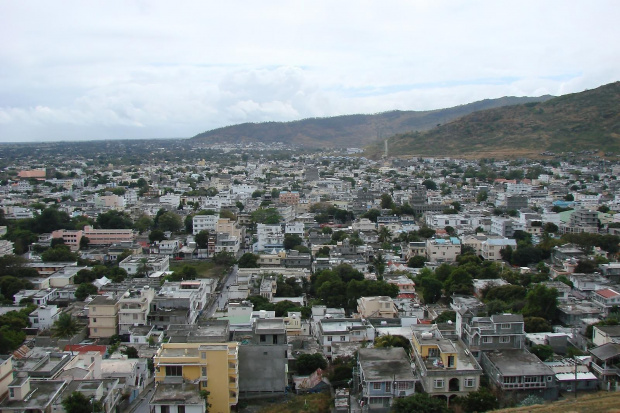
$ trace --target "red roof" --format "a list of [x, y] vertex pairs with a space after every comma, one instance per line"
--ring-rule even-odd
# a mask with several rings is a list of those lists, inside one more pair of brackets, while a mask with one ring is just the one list
[[596, 293], [604, 298], [610, 298], [615, 297], [620, 295], [620, 293], [610, 289], [604, 289], [596, 291]]
[[67, 351], [76, 352], [80, 354], [93, 351], [96, 351], [103, 355], [107, 352], [107, 347], [104, 345], [83, 345], [77, 344], [79, 345], [69, 345], [65, 346], [64, 351]]
[[397, 296], [397, 298], [407, 298], [412, 299], [416, 297], [416, 294], [414, 293], [399, 293]]

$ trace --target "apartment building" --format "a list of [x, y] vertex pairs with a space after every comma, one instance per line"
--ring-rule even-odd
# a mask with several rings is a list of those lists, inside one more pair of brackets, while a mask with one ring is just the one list
[[430, 239], [426, 241], [426, 256], [428, 261], [433, 262], [452, 262], [456, 261], [456, 257], [461, 254], [461, 243], [459, 239], [455, 237], [452, 237], [448, 239]]
[[151, 304], [155, 295], [155, 291], [147, 285], [140, 288], [133, 288], [124, 293], [119, 301], [118, 314], [118, 334], [129, 334], [132, 327], [146, 325], [151, 309]]
[[198, 390], [205, 390], [209, 392], [209, 397], [208, 401], [211, 405], [210, 411], [226, 413], [231, 412], [232, 407], [238, 403], [239, 383], [239, 368], [238, 361], [239, 343], [234, 342], [226, 343], [163, 343], [154, 356], [155, 376], [156, 383], [165, 386], [169, 384], [176, 385], [186, 382], [198, 384]]
[[365, 319], [372, 318], [398, 318], [398, 310], [390, 297], [386, 296], [377, 296], [375, 297], [362, 297], [357, 300], [357, 311], [360, 317]]

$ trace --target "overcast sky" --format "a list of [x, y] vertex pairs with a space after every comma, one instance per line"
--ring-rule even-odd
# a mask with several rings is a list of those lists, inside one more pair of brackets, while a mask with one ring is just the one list
[[279, 121], [357, 113], [373, 113], [396, 109], [423, 110], [449, 107], [487, 98], [572, 93], [620, 80], [620, 1], [524, 1], [357, 0], [267, 1], [169, 1], [0, 0], [0, 141], [30, 141], [186, 137], [218, 127], [244, 122]]

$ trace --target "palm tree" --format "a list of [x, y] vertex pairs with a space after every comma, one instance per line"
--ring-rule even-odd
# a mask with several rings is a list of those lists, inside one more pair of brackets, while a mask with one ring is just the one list
[[382, 226], [379, 230], [379, 241], [382, 242], [391, 241], [392, 239], [392, 233], [388, 227], [386, 226]]
[[66, 338], [71, 337], [77, 333], [80, 329], [76, 321], [70, 314], [65, 312], [59, 316], [57, 320], [53, 325], [51, 329], [53, 337], [62, 338]]

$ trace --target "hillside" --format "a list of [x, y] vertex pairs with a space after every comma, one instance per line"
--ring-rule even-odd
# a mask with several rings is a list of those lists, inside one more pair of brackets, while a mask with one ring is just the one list
[[411, 131], [423, 131], [431, 129], [438, 124], [448, 122], [476, 111], [521, 103], [546, 101], [552, 97], [544, 96], [535, 98], [525, 97], [507, 97], [496, 99], [490, 99], [446, 109], [427, 111], [393, 111], [370, 115], [349, 115], [325, 118], [313, 118], [289, 122], [247, 123], [219, 128], [199, 134], [191, 139], [195, 142], [222, 143], [283, 142], [310, 147], [362, 147], [390, 136]]
[[620, 412], [620, 393], [614, 392], [600, 392], [593, 394], [580, 396], [576, 399], [569, 396], [564, 400], [546, 404], [515, 408], [495, 410], [494, 413], [552, 413], [556, 412], [577, 413], [615, 413]]
[[[557, 153], [575, 152], [590, 150], [620, 154], [620, 81], [591, 90], [562, 96], [538, 103], [528, 103], [485, 110], [473, 113], [456, 120], [443, 124], [425, 132], [411, 132], [397, 135], [389, 138], [389, 153], [407, 155], [442, 155], [483, 157], [488, 156], [534, 156], [546, 151]], [[382, 153], [383, 145], [376, 144], [368, 148], [367, 155], [377, 157]]]

